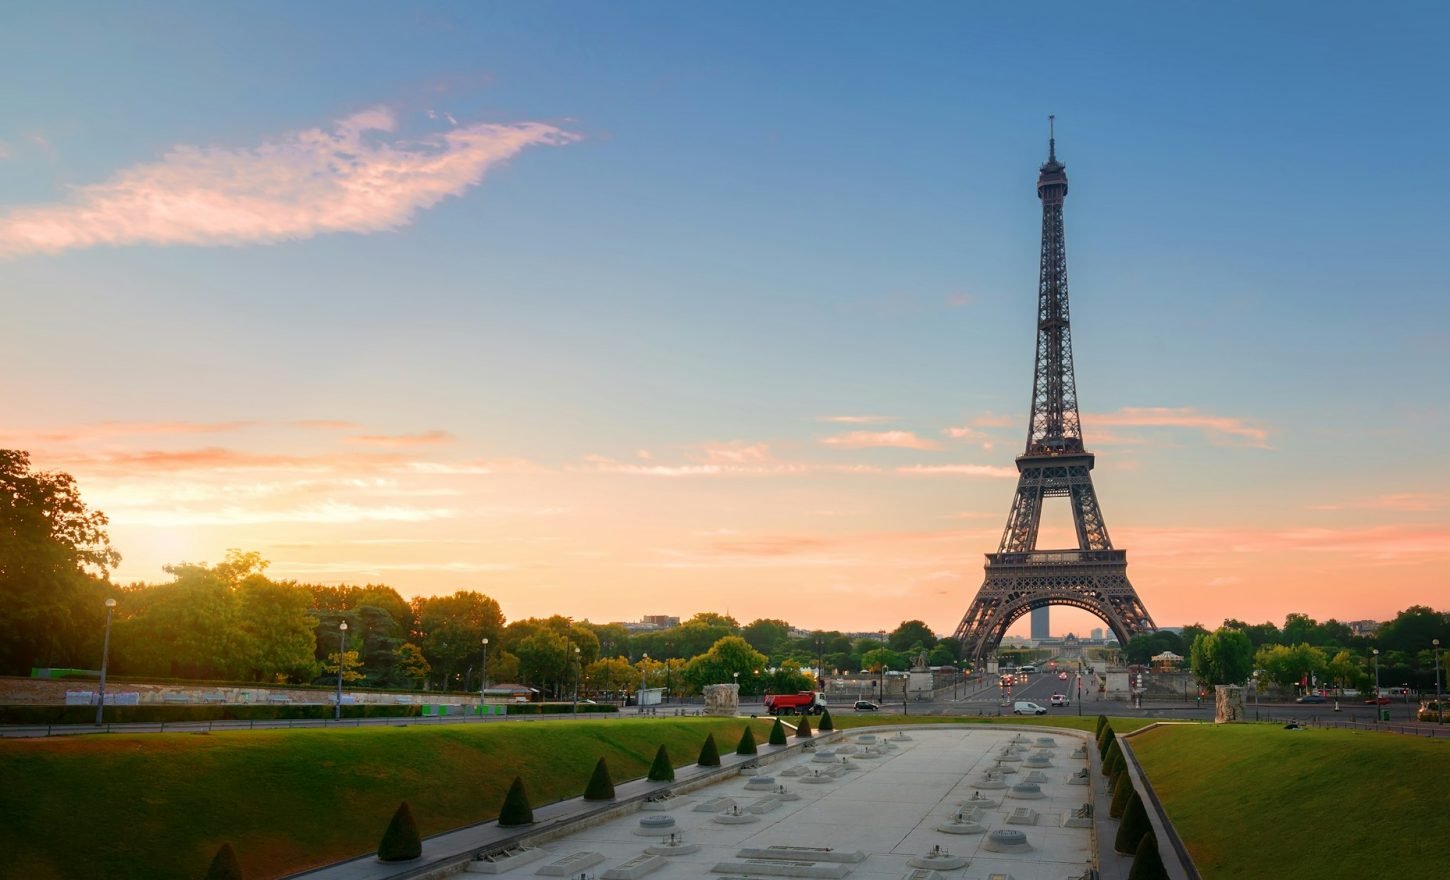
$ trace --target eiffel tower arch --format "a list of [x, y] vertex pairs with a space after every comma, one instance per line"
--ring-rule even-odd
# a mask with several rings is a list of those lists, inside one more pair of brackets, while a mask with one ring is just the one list
[[[1135, 635], [1157, 629], [1128, 579], [1126, 551], [1113, 548], [1091, 477], [1096, 457], [1084, 447], [1077, 401], [1071, 343], [1063, 206], [1068, 189], [1065, 167], [1055, 156], [1055, 137], [1050, 136], [1048, 161], [1041, 166], [1037, 187], [1043, 210], [1036, 352], [1031, 412], [1025, 452], [1015, 460], [1020, 478], [998, 551], [987, 555], [985, 580], [954, 634], [966, 655], [979, 661], [994, 651], [1011, 625], [1029, 611], [1054, 605], [1077, 607], [1102, 619], [1122, 644]], [[1077, 536], [1077, 548], [1038, 550], [1037, 539], [1045, 498], [1067, 497]]]

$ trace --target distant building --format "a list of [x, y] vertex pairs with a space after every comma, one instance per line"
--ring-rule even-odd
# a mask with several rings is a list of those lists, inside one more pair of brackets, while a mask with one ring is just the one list
[[1382, 624], [1378, 621], [1370, 620], [1347, 621], [1347, 625], [1350, 629], [1353, 635], [1360, 637], [1367, 636], [1374, 634]]
[[648, 631], [671, 628], [680, 625], [680, 620], [679, 616], [663, 615], [646, 615], [638, 622], [627, 622], [623, 624], [628, 631], [635, 632]]
[[1030, 635], [1033, 640], [1042, 640], [1051, 638], [1048, 605], [1040, 608], [1034, 608], [1031, 612]]
[[1104, 629], [1101, 627], [1096, 627], [1091, 630], [1091, 639], [1094, 641], [1102, 641], [1104, 637]]

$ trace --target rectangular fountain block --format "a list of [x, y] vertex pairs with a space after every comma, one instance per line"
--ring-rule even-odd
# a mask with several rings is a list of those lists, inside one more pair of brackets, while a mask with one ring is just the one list
[[767, 813], [778, 808], [782, 805], [782, 801], [776, 796], [768, 796], [751, 805], [746, 808], [748, 812], [759, 815]]
[[606, 871], [601, 875], [604, 880], [637, 880], [664, 866], [667, 862], [666, 857], [646, 854], [642, 854]]
[[601, 853], [589, 851], [581, 851], [573, 853], [550, 862], [538, 869], [535, 874], [543, 876], [571, 876], [576, 873], [580, 873], [592, 866], [605, 861], [605, 856]]
[[769, 859], [749, 859], [745, 860], [726, 860], [718, 863], [711, 869], [712, 873], [737, 873], [753, 876], [816, 878], [820, 880], [839, 880], [847, 875], [850, 870], [845, 864]]
[[735, 805], [735, 801], [731, 798], [727, 797], [718, 797], [708, 799], [696, 805], [693, 809], [694, 812], [701, 812], [718, 813]]
[[1036, 811], [1026, 807], [1019, 807], [1013, 809], [1006, 819], [1007, 824], [1036, 825], [1039, 815]]
[[777, 774], [784, 777], [794, 777], [802, 775], [806, 772], [806, 768], [799, 766], [793, 766]]
[[774, 845], [766, 848], [742, 848], [737, 853], [737, 858], [744, 859], [792, 860], [822, 862], [860, 863], [866, 859], [866, 854], [859, 850], [836, 850], [832, 848], [822, 848], [786, 845]]
[[1090, 828], [1093, 824], [1092, 817], [1081, 815], [1079, 810], [1071, 810], [1063, 813], [1062, 823], [1062, 827], [1075, 828]]
[[1015, 880], [1012, 874], [997, 872], [999, 873], [992, 873], [987, 876], [987, 880]]
[[484, 858], [468, 862], [464, 870], [469, 873], [501, 874], [531, 863], [545, 857], [548, 853], [544, 849], [520, 847], [486, 854]]
[[902, 875], [901, 880], [944, 880], [943, 875], [934, 870], [928, 869], [916, 868], [909, 871]]

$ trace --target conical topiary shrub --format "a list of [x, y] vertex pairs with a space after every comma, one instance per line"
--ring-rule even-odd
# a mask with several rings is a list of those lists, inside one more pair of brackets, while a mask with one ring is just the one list
[[615, 796], [615, 791], [605, 758], [601, 756], [598, 761], [583, 796], [585, 800], [612, 800]]
[[712, 734], [707, 734], [707, 738], [703, 744], [697, 760], [697, 766], [708, 766], [712, 767], [721, 765], [721, 761], [717, 746]]
[[1105, 731], [1103, 740], [1099, 743], [1100, 757], [1106, 759], [1109, 748], [1116, 742], [1116, 736], [1111, 727], [1107, 727]]
[[770, 733], [768, 741], [770, 745], [786, 745], [787, 741], [784, 726], [781, 720], [777, 717]]
[[825, 732], [834, 731], [834, 725], [830, 713], [828, 709], [823, 709], [820, 721], [817, 728], [819, 732]]
[[1142, 799], [1135, 790], [1124, 809], [1123, 816], [1114, 843], [1114, 848], [1118, 853], [1126, 855], [1134, 854], [1144, 835], [1151, 833], [1151, 828]]
[[1102, 749], [1106, 740], [1113, 735], [1113, 730], [1110, 723], [1107, 723], [1099, 730], [1096, 736], [1096, 742], [1099, 748]]
[[380, 842], [377, 853], [378, 860], [387, 862], [412, 860], [421, 857], [421, 840], [408, 801], [403, 801], [395, 812]]
[[1111, 773], [1110, 764], [1123, 760], [1122, 750], [1115, 736], [1105, 750], [1103, 756], [1102, 769], [1105, 776]]
[[497, 821], [500, 826], [509, 827], [520, 826], [532, 824], [534, 820], [531, 806], [521, 777], [516, 776], [506, 795]]
[[675, 772], [666, 748], [662, 743], [657, 752], [647, 776], [649, 781], [664, 782], [673, 781], [675, 777]]
[[228, 842], [222, 844], [215, 855], [203, 880], [244, 880], [244, 876], [232, 845]]
[[1116, 782], [1113, 786], [1109, 814], [1112, 818], [1121, 818], [1127, 803], [1134, 789], [1133, 785], [1125, 774], [1118, 774]]
[[755, 739], [751, 728], [747, 725], [743, 730], [742, 734], [736, 748], [736, 755], [756, 755], [758, 751]]
[[810, 725], [808, 716], [802, 716], [794, 736], [800, 738], [811, 738], [813, 735]]
[[1107, 726], [1109, 722], [1106, 715], [1100, 714], [1097, 718], [1095, 728], [1095, 736], [1100, 738], [1102, 733], [1103, 728]]
[[1155, 833], [1150, 832], [1144, 835], [1138, 846], [1127, 880], [1167, 880], [1168, 875], [1161, 859]]
[[1102, 774], [1111, 778], [1117, 773], [1121, 772], [1124, 766], [1123, 759], [1121, 751], [1110, 751], [1108, 757], [1103, 760], [1101, 768]]

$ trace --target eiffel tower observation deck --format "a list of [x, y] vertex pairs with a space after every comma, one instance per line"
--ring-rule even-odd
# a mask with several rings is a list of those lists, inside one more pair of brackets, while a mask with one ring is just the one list
[[[1068, 185], [1065, 165], [1056, 159], [1055, 132], [1050, 134], [1048, 160], [1041, 166], [1036, 189], [1043, 209], [1035, 363], [1030, 416], [1025, 451], [1016, 460], [1020, 480], [997, 553], [986, 554], [986, 578], [955, 633], [966, 655], [979, 660], [994, 651], [1013, 622], [1033, 610], [1059, 604], [1085, 610], [1104, 620], [1122, 644], [1138, 633], [1154, 631], [1155, 625], [1126, 575], [1126, 551], [1113, 548], [1091, 477], [1096, 457], [1084, 445], [1077, 399], [1072, 352], [1063, 211]], [[1038, 549], [1037, 542], [1045, 497], [1068, 497], [1077, 537], [1077, 548]]]

